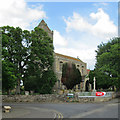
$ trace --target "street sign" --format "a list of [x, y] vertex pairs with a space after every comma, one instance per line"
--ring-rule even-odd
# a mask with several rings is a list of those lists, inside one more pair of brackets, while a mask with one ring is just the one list
[[96, 96], [105, 96], [106, 94], [106, 92], [96, 92]]

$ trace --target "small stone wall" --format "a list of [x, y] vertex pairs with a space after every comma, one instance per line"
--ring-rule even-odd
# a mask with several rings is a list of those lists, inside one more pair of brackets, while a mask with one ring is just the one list
[[64, 101], [64, 97], [60, 95], [50, 94], [47, 94], [43, 95], [3, 95], [2, 97], [2, 101], [5, 102], [57, 102]]
[[48, 103], [55, 103], [70, 102], [79, 102], [81, 103], [86, 102], [84, 103], [89, 102], [103, 102], [108, 101], [112, 99], [112, 97], [108, 96], [110, 97], [94, 97], [96, 96], [92, 97], [88, 97], [82, 96], [84, 97], [80, 96], [82, 97], [75, 96], [74, 98], [68, 98], [64, 95], [48, 94], [44, 94], [46, 95], [3, 95], [2, 97], [2, 101], [5, 102], [33, 102]]

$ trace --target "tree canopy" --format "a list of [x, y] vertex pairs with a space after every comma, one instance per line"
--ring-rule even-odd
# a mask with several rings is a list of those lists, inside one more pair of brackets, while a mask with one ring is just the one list
[[93, 89], [93, 84], [94, 80], [93, 80], [95, 75], [94, 70], [90, 70], [89, 75], [89, 82], [92, 86]]
[[[37, 27], [33, 30], [31, 32], [27, 30], [24, 30], [24, 32], [21, 28], [17, 27], [16, 28], [8, 26], [5, 26], [1, 28], [2, 32], [2, 60], [3, 66], [2, 64], [3, 69], [3, 73], [2, 71], [3, 77], [3, 89], [5, 90], [12, 89], [16, 87], [16, 92], [19, 93], [20, 93], [20, 81], [23, 80], [25, 84], [25, 89], [28, 88], [30, 89], [37, 88], [38, 84], [34, 83], [41, 79], [45, 72], [52, 70], [52, 65], [54, 60], [53, 55], [53, 47], [52, 40], [48, 35], [43, 29]], [[54, 73], [52, 73], [53, 75], [54, 77]], [[54, 85], [52, 83], [52, 85], [50, 87]], [[46, 84], [48, 83], [43, 82]], [[43, 86], [39, 86], [40, 87], [42, 87]]]
[[[24, 68], [26, 64], [27, 58], [29, 56], [27, 52], [28, 50], [28, 49], [23, 43], [25, 39], [26, 41], [30, 39], [30, 32], [25, 30], [26, 31], [22, 31], [22, 29], [18, 27], [14, 28], [15, 27], [5, 26], [3, 27], [2, 28], [2, 59], [3, 65], [2, 65], [4, 69], [3, 68], [3, 90], [4, 88], [4, 81], [6, 77], [4, 76], [7, 74], [9, 74], [7, 78], [8, 80], [12, 79], [11, 76], [12, 75], [13, 76], [15, 76], [17, 80], [16, 81], [16, 92], [19, 93], [20, 93], [20, 82], [22, 78], [22, 75], [24, 75], [25, 68]], [[8, 83], [8, 87], [10, 82], [6, 83], [6, 86]], [[12, 69], [12, 71], [11, 75], [9, 72], [11, 71]], [[8, 71], [7, 68], [7, 67], [9, 67]], [[7, 70], [6, 73], [4, 70]]]
[[61, 80], [63, 84], [64, 85], [68, 88], [66, 89], [73, 89], [74, 86], [78, 84], [80, 84], [80, 83], [82, 79], [81, 74], [79, 70], [79, 69], [76, 68], [75, 64], [71, 63], [64, 63], [62, 69], [62, 76]]
[[115, 86], [118, 89], [120, 85], [119, 82], [119, 76], [120, 78], [119, 71], [120, 71], [119, 68], [119, 60], [120, 56], [119, 52], [120, 48], [120, 38], [115, 38], [111, 39], [108, 43], [103, 43], [99, 45], [97, 50], [96, 51], [97, 54], [96, 59], [97, 61], [95, 67], [95, 74], [97, 86], [97, 88], [102, 88], [107, 89], [107, 88]]
[[[53, 85], [56, 81], [57, 80], [53, 71], [52, 72], [53, 60], [54, 62], [53, 53], [53, 47], [52, 40], [45, 31], [41, 29], [36, 27], [31, 33], [31, 37], [32, 41], [30, 49], [30, 58], [28, 62], [27, 72], [25, 74], [25, 78], [24, 83], [26, 91], [27, 90], [33, 90], [40, 93], [50, 93], [52, 89]], [[45, 76], [46, 74], [46, 78], [45, 80]], [[51, 79], [52, 77], [53, 81]]]

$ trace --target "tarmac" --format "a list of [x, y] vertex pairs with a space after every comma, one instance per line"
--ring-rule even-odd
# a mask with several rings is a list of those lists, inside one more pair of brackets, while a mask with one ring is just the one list
[[53, 119], [57, 118], [61, 118], [62, 117], [61, 113], [57, 112], [59, 111], [48, 109], [42, 108], [32, 107], [28, 107], [18, 106], [20, 107], [16, 106], [11, 106], [12, 108], [10, 112], [8, 113], [3, 112], [2, 114], [2, 118], [53, 118]]

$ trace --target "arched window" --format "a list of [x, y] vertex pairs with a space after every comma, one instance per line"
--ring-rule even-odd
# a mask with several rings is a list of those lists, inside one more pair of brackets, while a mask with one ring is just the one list
[[61, 60], [60, 63], [63, 63]]
[[60, 71], [62, 71], [63, 62], [61, 60], [60, 63]]
[[87, 91], [88, 93], [89, 89], [89, 81], [87, 79], [85, 87], [85, 91]]
[[80, 67], [80, 65], [77, 65], [77, 67]]

